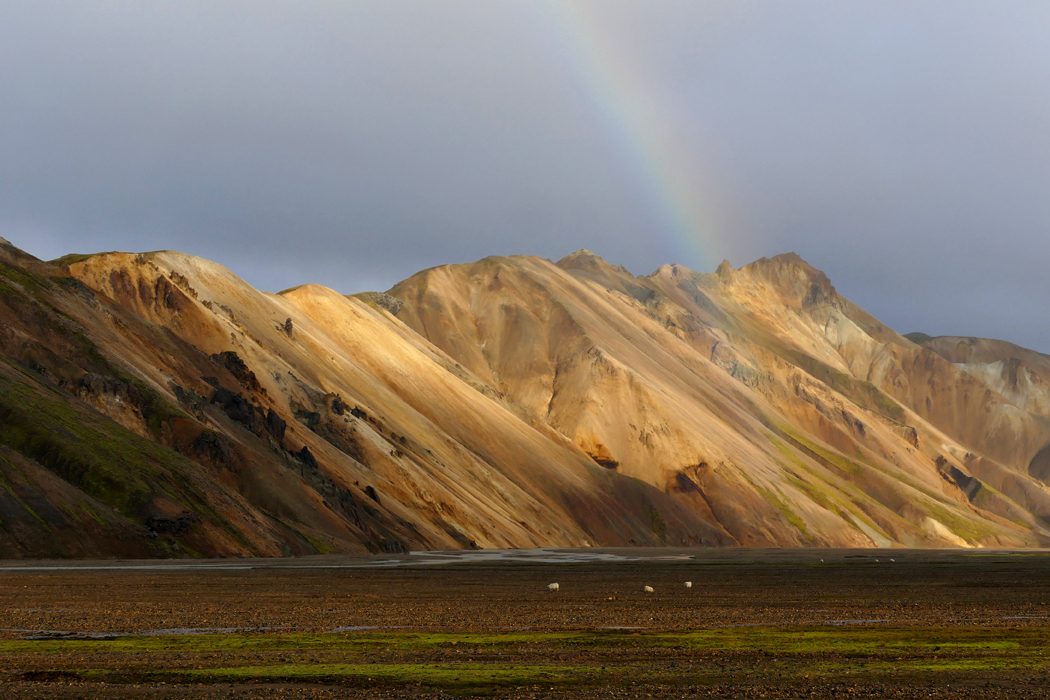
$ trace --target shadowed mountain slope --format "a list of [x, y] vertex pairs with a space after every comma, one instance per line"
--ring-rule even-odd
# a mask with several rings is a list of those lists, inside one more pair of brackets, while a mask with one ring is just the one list
[[[425, 270], [386, 292], [347, 296], [310, 284], [273, 294], [255, 290], [219, 264], [174, 252], [75, 255], [46, 264], [3, 242], [0, 246], [0, 554], [7, 556], [238, 556], [444, 548], [618, 545], [937, 546], [1034, 546], [1049, 543], [1050, 419], [1039, 402], [1045, 367], [1036, 357], [997, 347], [960, 358], [900, 336], [839, 295], [825, 275], [792, 254], [703, 275], [672, 264], [640, 278], [583, 250], [557, 263], [530, 257], [497, 258]], [[1017, 360], [1032, 378], [1002, 383], [981, 367]]]
[[1003, 341], [976, 338], [946, 337], [926, 338], [920, 344], [977, 377], [1001, 394], [1017, 407], [1039, 415], [1050, 417], [1050, 356]]
[[[1050, 356], [1003, 341], [977, 338], [924, 336], [921, 340], [922, 345], [988, 385], [1018, 408], [1034, 414], [1050, 418]], [[1050, 478], [1050, 446], [1036, 454], [1029, 463], [1028, 471], [1031, 476], [1044, 482]]]

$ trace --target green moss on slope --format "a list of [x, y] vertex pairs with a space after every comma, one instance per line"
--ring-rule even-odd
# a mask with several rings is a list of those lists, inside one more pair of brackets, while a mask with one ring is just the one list
[[[142, 405], [137, 406], [145, 419], [151, 434], [155, 439], [159, 439], [162, 423], [185, 414], [171, 406], [145, 382], [129, 374], [118, 367], [98, 348], [81, 325], [61, 311], [52, 303], [49, 292], [53, 290], [56, 280], [61, 286], [80, 285], [79, 281], [61, 277], [49, 277], [37, 274], [0, 262], [0, 297], [14, 297], [20, 302], [8, 306], [31, 328], [37, 326], [60, 338], [74, 349], [76, 363], [85, 370], [97, 372], [134, 386], [142, 398]], [[29, 300], [18, 288], [33, 296]]]
[[83, 491], [127, 515], [141, 515], [153, 492], [145, 479], [156, 474], [155, 462], [162, 461], [155, 453], [157, 446], [144, 440], [142, 446], [127, 437], [132, 433], [121, 435], [102, 424], [107, 419], [74, 410], [58, 397], [50, 401], [29, 386], [0, 375], [0, 442], [46, 467]]
[[[867, 466], [911, 488], [926, 498], [909, 499], [912, 503], [960, 537], [971, 542], [991, 537], [998, 533], [996, 529], [957, 511], [946, 497], [931, 492], [903, 474], [870, 464]], [[846, 479], [862, 478], [865, 467], [819, 445], [789, 425], [778, 423], [776, 428], [792, 441], [837, 471]]]
[[116, 251], [82, 254], [78, 253], [68, 254], [59, 258], [49, 261], [53, 265], [57, 267], [66, 267], [75, 263], [82, 262], [99, 255], [107, 255], [112, 254]]
[[190, 475], [197, 466], [170, 449], [132, 433], [110, 419], [83, 406], [59, 389], [41, 382], [33, 373], [8, 365], [0, 365], [0, 443], [43, 466], [86, 494], [111, 507], [130, 520], [142, 523], [153, 513], [153, 501], [158, 495], [182, 504], [202, 519], [212, 522], [246, 546], [245, 536], [215, 510]]
[[[824, 489], [791, 472], [790, 468], [785, 468], [789, 479], [795, 486], [806, 493], [814, 502], [839, 516], [852, 527], [856, 527], [855, 519], [859, 520], [876, 532], [890, 539], [881, 527], [874, 522], [865, 512], [861, 503], [870, 498], [847, 480], [841, 484], [832, 483], [824, 476], [813, 469], [784, 443], [772, 434], [766, 434], [767, 438], [792, 465], [816, 481], [823, 485]], [[840, 500], [832, 494], [837, 494], [847, 500]]]
[[745, 472], [740, 471], [744, 478], [763, 498], [777, 509], [788, 523], [800, 531], [803, 536], [812, 541], [812, 538], [803, 519], [789, 507], [779, 494], [768, 488], [766, 488], [757, 483]]
[[792, 350], [774, 348], [775, 352], [816, 379], [847, 398], [859, 406], [879, 414], [902, 425], [906, 417], [903, 408], [895, 401], [869, 382], [857, 379], [831, 367], [803, 353]]

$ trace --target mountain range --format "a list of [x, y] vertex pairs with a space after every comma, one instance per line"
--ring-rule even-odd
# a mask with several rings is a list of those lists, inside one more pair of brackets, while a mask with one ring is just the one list
[[1050, 356], [996, 340], [899, 334], [839, 294], [827, 276], [792, 253], [703, 274], [672, 264], [641, 278], [584, 250], [556, 262], [528, 256], [495, 257], [422, 271], [386, 291], [349, 295], [308, 284], [274, 294], [256, 290], [220, 264], [172, 251], [73, 255], [44, 263], [0, 238], [0, 557], [277, 556], [464, 548], [565, 546], [1046, 547], [1050, 540]]

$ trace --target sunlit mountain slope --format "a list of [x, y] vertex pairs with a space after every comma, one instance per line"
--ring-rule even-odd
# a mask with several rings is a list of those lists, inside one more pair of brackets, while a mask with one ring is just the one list
[[274, 294], [258, 291], [216, 263], [174, 252], [96, 254], [42, 263], [4, 242], [0, 248], [0, 384], [0, 475], [0, 554], [7, 556], [241, 556], [443, 548], [619, 545], [882, 546], [1035, 546], [1050, 543], [1050, 451], [1046, 357], [983, 340], [964, 351], [943, 338], [915, 345], [837, 294], [827, 277], [791, 254], [705, 275], [672, 265], [640, 278], [583, 250], [557, 263], [530, 257], [495, 258], [423, 271], [385, 292], [348, 297], [312, 284]]
[[1050, 442], [1050, 425], [1045, 417], [1020, 409], [979, 379], [892, 331], [836, 293], [828, 278], [792, 254], [763, 260], [735, 271], [725, 262], [715, 274], [699, 274], [678, 266], [665, 266], [648, 277], [636, 277], [583, 250], [555, 264], [535, 258], [490, 258], [471, 265], [445, 266], [421, 272], [388, 292], [404, 302], [397, 316], [531, 415], [567, 436], [600, 464], [675, 494], [742, 544], [841, 545], [976, 545], [1041, 542], [1050, 501], [1044, 484], [1027, 476], [1029, 462]]
[[[255, 291], [219, 265], [176, 253], [110, 254], [61, 260], [61, 268], [35, 261], [8, 247], [5, 251], [5, 354], [12, 372], [71, 403], [77, 411], [92, 409], [116, 421], [108, 427], [129, 439], [143, 438], [196, 479], [207, 480], [198, 498], [235, 504], [246, 522], [230, 522], [232, 505], [212, 518], [211, 510], [152, 484], [139, 509], [91, 491], [145, 537], [204, 554], [266, 554], [435, 548], [601, 544], [722, 543], [721, 535], [674, 498], [646, 484], [604, 471], [548, 427], [534, 428], [475, 386], [480, 384], [390, 315], [324, 288], [305, 286], [277, 295]], [[212, 536], [209, 527], [228, 531], [235, 545]], [[152, 519], [156, 512], [178, 523], [169, 526]], [[114, 479], [139, 478], [133, 466]]]

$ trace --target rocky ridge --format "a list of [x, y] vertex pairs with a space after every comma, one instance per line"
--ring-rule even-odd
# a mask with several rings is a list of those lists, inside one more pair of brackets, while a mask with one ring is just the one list
[[0, 553], [4, 556], [246, 556], [452, 548], [617, 545], [906, 546], [1040, 546], [1050, 541], [1050, 417], [1046, 412], [1047, 356], [984, 342], [961, 347], [941, 338], [912, 343], [840, 296], [826, 276], [792, 254], [702, 274], [671, 264], [640, 278], [583, 250], [556, 263], [532, 257], [495, 258], [423, 271], [383, 293], [348, 296], [311, 284], [272, 294], [255, 290], [219, 264], [174, 252], [72, 256], [45, 264], [3, 241], [0, 245], [0, 475]]

